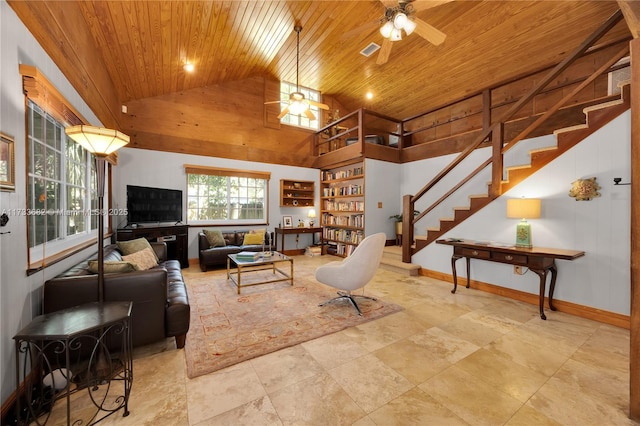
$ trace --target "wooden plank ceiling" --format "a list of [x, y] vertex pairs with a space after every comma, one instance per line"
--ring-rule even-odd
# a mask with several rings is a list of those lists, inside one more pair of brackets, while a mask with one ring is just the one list
[[[417, 17], [445, 33], [448, 37], [440, 46], [434, 46], [415, 33], [393, 44], [388, 63], [376, 65], [377, 52], [368, 58], [358, 53], [370, 43], [383, 44], [378, 25], [388, 1], [133, 1], [53, 1], [29, 2], [10, 0], [10, 5], [69, 78], [105, 125], [123, 127], [120, 105], [258, 77], [296, 82], [296, 35], [292, 28], [296, 22], [301, 24], [299, 70], [299, 85], [314, 88], [331, 97], [349, 111], [364, 107], [400, 119], [415, 115], [495, 84], [556, 64], [619, 8], [617, 1], [416, 1]], [[629, 29], [623, 22], [610, 33], [605, 41], [629, 37]], [[195, 71], [187, 74], [182, 67], [187, 61], [195, 65]], [[374, 94], [372, 101], [365, 98], [366, 92]]]

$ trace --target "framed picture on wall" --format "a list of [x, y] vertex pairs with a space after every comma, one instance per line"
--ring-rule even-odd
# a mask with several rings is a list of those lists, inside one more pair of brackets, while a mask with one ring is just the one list
[[292, 216], [283, 216], [283, 227], [286, 228], [291, 228], [293, 227]]
[[0, 190], [5, 191], [15, 191], [15, 177], [14, 142], [13, 138], [0, 132]]

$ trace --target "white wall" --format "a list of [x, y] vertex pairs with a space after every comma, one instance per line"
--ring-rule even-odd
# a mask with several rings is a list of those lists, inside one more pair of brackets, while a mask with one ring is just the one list
[[[613, 186], [613, 177], [620, 177], [627, 183], [630, 176], [630, 112], [627, 112], [527, 179], [466, 221], [442, 236], [509, 243], [514, 243], [517, 220], [506, 218], [506, 198], [534, 197], [543, 199], [541, 219], [530, 220], [534, 246], [581, 250], [586, 252], [585, 256], [574, 261], [557, 261], [558, 279], [554, 298], [626, 315], [630, 314], [630, 186]], [[538, 276], [530, 272], [522, 276], [514, 275], [512, 266], [480, 261], [471, 261], [471, 278], [477, 280], [534, 294], [538, 294]], [[451, 247], [433, 244], [415, 254], [412, 260], [424, 268], [450, 274]], [[597, 177], [601, 196], [590, 201], [577, 201], [567, 195], [575, 179]], [[404, 171], [403, 193], [412, 190], [424, 180], [418, 173], [409, 173], [407, 169], [434, 170], [453, 159], [450, 157], [423, 161], [408, 166]], [[460, 276], [466, 276], [462, 260], [457, 270]], [[426, 224], [419, 232], [425, 232]], [[458, 179], [465, 175], [457, 173]]]
[[30, 276], [26, 276], [27, 264], [26, 216], [12, 213], [12, 209], [24, 209], [26, 205], [26, 178], [25, 174], [26, 166], [25, 104], [19, 67], [21, 63], [36, 66], [76, 108], [92, 124], [97, 125], [101, 124], [55, 65], [4, 0], [0, 0], [0, 130], [15, 139], [16, 192], [0, 192], [0, 210], [8, 213], [9, 223], [0, 229], [0, 261], [0, 382], [1, 400], [5, 401], [15, 389], [15, 351], [12, 337], [35, 316], [41, 313], [41, 285], [48, 279], [63, 271], [86, 255], [82, 253]]
[[[365, 159], [365, 211], [366, 215], [365, 222], [365, 235], [369, 235], [380, 232], [385, 232], [387, 240], [391, 240], [395, 238], [395, 221], [390, 220], [389, 217], [402, 212], [402, 195], [399, 191], [402, 177], [401, 173], [402, 165], [371, 159]], [[383, 207], [378, 207], [380, 202]]]
[[[226, 159], [202, 156], [161, 152], [130, 148], [124, 148], [118, 151], [119, 157], [118, 164], [115, 168], [113, 184], [114, 198], [114, 208], [126, 208], [126, 184], [175, 189], [183, 190], [183, 199], [186, 206], [186, 174], [184, 170], [184, 164], [268, 172], [272, 173], [269, 183], [269, 201], [268, 205], [269, 219], [267, 230], [272, 231], [283, 222], [282, 216], [292, 216], [294, 226], [302, 219], [307, 226], [309, 207], [280, 207], [280, 179], [294, 179], [314, 181], [316, 188], [315, 206], [318, 224], [319, 212], [319, 171], [315, 169]], [[285, 247], [288, 251], [297, 248], [303, 249], [312, 243], [312, 234], [301, 234], [297, 244], [295, 235], [286, 235]], [[214, 227], [194, 227], [189, 229], [189, 259], [198, 259], [198, 247], [197, 234], [201, 229]], [[237, 226], [226, 229], [235, 230], [250, 229], [245, 226]], [[126, 225], [126, 217], [121, 217], [120, 227]]]

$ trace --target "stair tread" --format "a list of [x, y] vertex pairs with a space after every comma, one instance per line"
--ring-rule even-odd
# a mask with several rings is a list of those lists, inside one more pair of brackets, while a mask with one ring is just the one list
[[547, 147], [543, 147], [529, 150], [530, 154], [533, 153], [538, 153], [543, 152], [556, 150], [558, 149], [557, 146], [551, 146]]
[[589, 127], [587, 124], [582, 124], [578, 125], [567, 127], [560, 129], [558, 129], [554, 131], [554, 135], [558, 136], [556, 135], [563, 133], [572, 132], [570, 131], [585, 129]]
[[613, 106], [619, 105], [625, 102], [621, 99], [616, 99], [618, 100], [613, 100], [611, 101], [593, 105], [584, 108], [583, 111], [585, 113], [598, 110], [607, 108]]
[[403, 269], [411, 270], [416, 269], [421, 269], [420, 265], [409, 263], [405, 263], [401, 261], [392, 259], [385, 259], [384, 256], [381, 260], [381, 263], [384, 264], [390, 265]]

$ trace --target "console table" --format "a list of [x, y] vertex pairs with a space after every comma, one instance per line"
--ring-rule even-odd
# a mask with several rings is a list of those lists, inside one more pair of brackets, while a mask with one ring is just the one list
[[565, 260], [573, 260], [585, 255], [585, 252], [581, 251], [536, 247], [526, 248], [498, 245], [489, 243], [458, 239], [441, 239], [435, 243], [453, 246], [453, 254], [451, 260], [454, 287], [451, 292], [455, 293], [457, 286], [456, 261], [462, 258], [466, 258], [467, 286], [469, 289], [470, 277], [470, 258], [525, 267], [538, 275], [540, 280], [539, 299], [540, 319], [547, 320], [544, 311], [544, 300], [547, 274], [551, 272], [551, 277], [549, 289], [549, 308], [555, 311], [556, 309], [553, 305], [553, 294], [557, 277], [556, 259]]
[[[299, 227], [285, 228], [275, 227], [275, 233], [276, 245], [275, 250], [279, 251], [284, 254], [289, 255], [294, 254], [292, 249], [289, 252], [285, 251], [284, 245], [285, 239], [285, 235], [290, 234], [296, 234], [296, 235], [309, 233], [313, 234], [313, 238], [315, 238], [315, 233], [322, 233], [322, 227]], [[278, 235], [281, 235], [281, 241], [280, 250], [278, 250], [277, 243]]]
[[[15, 335], [17, 393], [23, 379], [27, 406], [25, 410], [21, 410], [20, 397], [16, 402], [18, 424], [29, 424], [33, 421], [38, 425], [46, 424], [49, 419], [51, 409], [55, 401], [62, 399], [66, 401], [66, 424], [94, 424], [123, 408], [123, 417], [129, 414], [128, 401], [133, 381], [132, 343], [130, 321], [132, 302], [121, 302], [89, 303], [35, 317], [29, 324]], [[71, 394], [87, 389], [89, 399], [96, 409], [89, 419], [71, 419]], [[120, 381], [124, 384], [121, 394], [111, 381]], [[88, 410], [82, 409], [84, 415], [89, 414]], [[101, 412], [107, 413], [98, 418]], [[19, 367], [22, 359], [23, 367]]]

